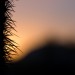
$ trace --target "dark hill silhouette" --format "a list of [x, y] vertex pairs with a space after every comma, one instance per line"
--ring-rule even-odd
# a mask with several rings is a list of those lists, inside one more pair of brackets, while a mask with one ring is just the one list
[[13, 69], [12, 72], [10, 69], [10, 73], [12, 73], [13, 70], [14, 75], [15, 74], [17, 73], [18, 74], [22, 73], [24, 75], [26, 72], [31, 73], [37, 72], [35, 73], [42, 72], [43, 73], [48, 72], [48, 73], [53, 72], [57, 72], [61, 71], [59, 72], [68, 71], [74, 71], [75, 67], [75, 46], [71, 45], [64, 45], [66, 46], [62, 45], [61, 45], [53, 43], [49, 43], [47, 44], [43, 47], [38, 48], [31, 53], [26, 57], [24, 58], [20, 61], [16, 63], [12, 64], [12, 67], [11, 65], [8, 67]]

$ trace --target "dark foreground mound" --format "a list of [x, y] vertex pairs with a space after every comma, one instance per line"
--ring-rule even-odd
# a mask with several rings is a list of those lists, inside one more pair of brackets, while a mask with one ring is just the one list
[[12, 75], [19, 75], [17, 74], [24, 75], [27, 73], [36, 73], [34, 74], [42, 72], [43, 73], [59, 72], [63, 72], [66, 71], [64, 72], [74, 71], [75, 69], [75, 46], [69, 46], [71, 45], [67, 46], [63, 46], [55, 44], [51, 44], [49, 43], [43, 47], [37, 49], [33, 52], [28, 55], [28, 56], [24, 58], [20, 61], [16, 63], [9, 65], [8, 64], [10, 75], [14, 74]]

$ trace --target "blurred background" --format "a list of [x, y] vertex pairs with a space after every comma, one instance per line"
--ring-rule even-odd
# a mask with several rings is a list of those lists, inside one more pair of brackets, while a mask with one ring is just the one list
[[20, 48], [22, 52], [18, 51], [17, 51], [19, 54], [19, 56], [14, 56], [15, 60], [13, 61], [18, 61], [25, 57], [26, 56], [31, 52], [33, 51], [31, 50], [35, 50], [40, 47], [45, 45], [48, 41], [55, 40], [56, 40], [57, 45], [58, 44], [65, 45], [69, 43], [75, 43], [75, 0], [17, 0], [19, 1], [14, 1], [15, 8], [14, 6], [15, 13], [13, 13], [13, 18], [16, 22], [16, 27], [15, 27], [17, 31], [17, 33], [13, 31], [15, 34], [19, 36], [19, 37], [14, 36], [10, 37], [19, 44], [19, 48]]

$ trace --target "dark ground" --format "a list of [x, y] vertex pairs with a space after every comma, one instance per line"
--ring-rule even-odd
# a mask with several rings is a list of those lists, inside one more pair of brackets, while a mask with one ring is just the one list
[[74, 72], [75, 70], [75, 45], [70, 45], [72, 44], [65, 46], [61, 45], [52, 43], [49, 43], [47, 44], [43, 47], [37, 49], [33, 52], [29, 54], [26, 58], [24, 58], [20, 61], [16, 63], [8, 65], [9, 75], [18, 75], [18, 74], [22, 75], [26, 75], [26, 73], [34, 74], [36, 75], [38, 72], [40, 75], [40, 72], [44, 74], [47, 73], [49, 73], [50, 75], [51, 72], [56, 73], [56, 72], [60, 73], [58, 72], [64, 73], [62, 72], [67, 72], [67, 73], [71, 71], [72, 72]]

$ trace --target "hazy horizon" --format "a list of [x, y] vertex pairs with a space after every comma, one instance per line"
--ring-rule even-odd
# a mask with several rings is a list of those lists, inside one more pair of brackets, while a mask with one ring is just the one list
[[50, 40], [52, 38], [57, 38], [58, 42], [65, 44], [67, 42], [71, 40], [71, 41], [75, 42], [75, 1], [73, 0], [21, 0], [17, 1], [14, 1], [14, 3], [16, 7], [14, 7], [15, 13], [13, 13], [13, 18], [16, 22], [16, 27], [17, 25], [16, 29], [18, 32], [16, 33], [19, 37], [20, 38], [16, 37], [10, 37], [13, 38], [20, 46], [20, 48], [23, 52], [23, 54], [20, 53], [20, 57], [23, 56], [28, 55], [26, 54], [30, 52], [29, 50], [35, 47], [36, 46], [37, 48], [39, 44], [42, 45], [46, 40]]

